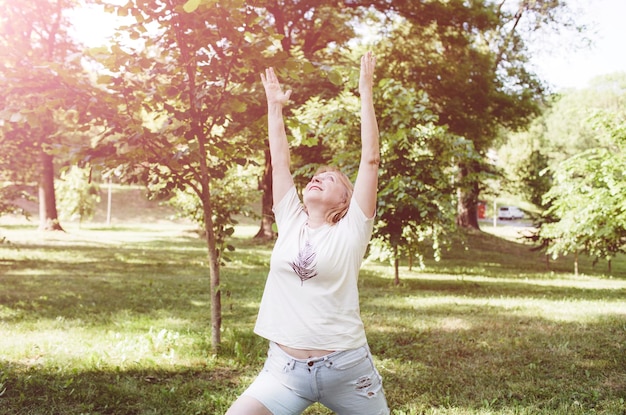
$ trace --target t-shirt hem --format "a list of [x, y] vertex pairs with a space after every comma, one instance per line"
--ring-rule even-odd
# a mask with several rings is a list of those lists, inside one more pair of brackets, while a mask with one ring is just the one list
[[352, 343], [340, 344], [335, 344], [317, 345], [301, 343], [295, 343], [286, 339], [281, 339], [265, 332], [255, 329], [254, 333], [267, 340], [281, 345], [296, 349], [311, 350], [325, 350], [342, 351], [355, 349], [367, 345], [367, 339], [364, 337], [361, 339]]

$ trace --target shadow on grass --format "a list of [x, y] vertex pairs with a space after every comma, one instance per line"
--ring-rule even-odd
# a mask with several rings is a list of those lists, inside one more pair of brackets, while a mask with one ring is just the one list
[[[538, 258], [520, 258], [529, 248], [508, 241], [499, 255], [497, 241], [487, 237], [474, 243], [481, 250], [451, 252], [440, 269], [429, 274], [404, 272], [401, 286], [394, 287], [391, 274], [365, 268], [360, 280], [362, 312], [371, 346], [383, 377], [390, 404], [397, 414], [433, 414], [460, 407], [456, 414], [624, 414], [626, 390], [626, 307], [624, 290], [581, 285], [578, 279], [562, 286], [557, 273], [526, 279], [526, 273], [543, 267]], [[162, 365], [143, 361], [121, 367], [84, 360], [74, 366], [52, 356], [46, 366], [24, 363], [26, 352], [5, 358], [0, 350], [0, 414], [222, 414], [260, 370], [267, 342], [251, 333], [267, 273], [270, 245], [241, 240], [222, 272], [223, 353], [213, 357], [206, 342], [209, 330], [209, 279], [202, 242], [192, 238], [173, 239], [157, 237], [149, 242], [127, 242], [119, 246], [73, 243], [56, 246], [40, 244], [6, 248], [17, 257], [6, 256], [0, 263], [0, 327], [10, 328], [26, 338], [52, 321], [61, 329], [71, 319], [102, 335], [136, 321], [135, 331], [155, 327], [182, 332], [181, 339], [194, 344], [185, 350], [192, 364]], [[585, 307], [607, 306], [610, 310], [590, 310], [590, 317], [567, 316], [569, 303], [577, 303], [576, 313]], [[323, 409], [313, 408], [307, 414], [329, 414]], [[68, 334], [66, 349], [77, 341]], [[546, 307], [540, 312], [532, 311], [533, 306]], [[175, 336], [171, 347], [179, 347]]]
[[[365, 306], [369, 342], [383, 378], [389, 405], [399, 413], [442, 413], [451, 408], [467, 411], [450, 413], [537, 414], [623, 414], [626, 389], [626, 363], [624, 356], [626, 320], [616, 317], [585, 324], [556, 322], [539, 318], [512, 316], [495, 307], [475, 310], [432, 307], [420, 314], [398, 320], [390, 318], [406, 311], [390, 303], [380, 313]], [[0, 360], [0, 391], [6, 389], [0, 400], [3, 415], [31, 413], [42, 414], [222, 414], [260, 370], [266, 345], [247, 329], [227, 334], [225, 341], [226, 350], [220, 357], [207, 358], [207, 364], [168, 368], [152, 367], [131, 369], [109, 368], [97, 370], [81, 370], [69, 367], [41, 367]], [[439, 327], [419, 328], [421, 319], [442, 319]], [[327, 410], [317, 407], [307, 414], [331, 414]]]
[[11, 415], [36, 414], [40, 415], [77, 414], [109, 414], [113, 415], [156, 414], [215, 414], [224, 413], [235, 396], [234, 391], [238, 389], [238, 379], [241, 375], [241, 369], [230, 367], [195, 368], [183, 367], [168, 369], [157, 369], [64, 371], [59, 368], [47, 369], [18, 365], [12, 362], [0, 361], [0, 392], [4, 392], [0, 398], [0, 414]]
[[491, 410], [495, 413], [564, 414], [587, 414], [591, 413], [622, 414], [626, 411], [626, 364], [623, 338], [626, 334], [626, 319], [615, 317], [587, 324], [555, 322], [542, 319], [502, 315], [498, 309], [473, 310], [481, 315], [480, 319], [470, 318], [472, 324], [467, 324], [464, 315], [473, 311], [460, 309], [455, 313], [445, 307], [434, 307], [425, 313], [427, 318], [441, 318], [441, 328], [417, 329], [412, 324], [403, 324], [396, 320], [371, 322], [368, 337], [373, 353], [379, 361], [389, 401], [395, 407], [411, 413], [423, 413], [429, 409], [462, 408], [473, 411]]
[[[626, 414], [626, 290], [550, 285], [550, 281], [540, 281], [540, 285], [523, 279], [502, 281], [485, 279], [478, 282], [439, 276], [421, 276], [403, 280], [400, 287], [393, 286], [391, 279], [366, 272], [361, 282], [362, 310], [371, 348], [378, 361], [390, 404], [402, 414], [449, 413], [540, 414]], [[454, 412], [451, 408], [461, 408], [461, 412]]]
[[414, 273], [411, 278], [403, 278], [400, 286], [394, 286], [391, 278], [365, 271], [360, 282], [362, 310], [371, 348], [379, 362], [390, 404], [401, 414], [430, 414], [449, 413], [474, 414], [483, 413], [506, 414], [626, 414], [626, 291], [618, 280], [615, 288], [597, 288], [592, 285], [576, 287], [561, 281], [483, 278], [478, 281], [447, 275], [427, 275]]
[[[487, 278], [479, 280], [452, 275], [437, 276], [430, 274], [414, 274], [409, 278], [403, 278], [399, 286], [394, 286], [390, 277], [368, 278], [368, 282], [360, 284], [362, 296], [365, 290], [373, 291], [364, 297], [380, 297], [386, 295], [403, 295], [413, 297], [426, 297], [451, 295], [475, 298], [488, 298], [493, 297], [520, 298], [529, 300], [538, 299], [559, 301], [588, 300], [623, 301], [626, 297], [626, 288], [601, 288], [593, 286], [577, 285], [573, 281], [569, 286], [562, 282], [553, 282], [549, 280], [537, 280], [521, 278], [501, 279], [491, 279]], [[366, 271], [362, 275], [377, 275]]]
[[[0, 258], [0, 321], [9, 322], [66, 319], [79, 319], [87, 324], [105, 325], [129, 316], [136, 318], [168, 315], [174, 320], [187, 320], [205, 328], [210, 301], [209, 274], [202, 242], [193, 239], [174, 245], [164, 240], [152, 241], [144, 247], [141, 243], [128, 244], [122, 247], [69, 244], [62, 246], [33, 244], [7, 248], [18, 253], [20, 258]], [[224, 316], [235, 314], [243, 321], [251, 320], [256, 313], [254, 306], [259, 300], [264, 281], [265, 260], [254, 259], [254, 254], [242, 251], [230, 265], [222, 268], [221, 282]], [[246, 273], [242, 259], [250, 270]]]
[[[432, 260], [432, 251], [428, 248], [424, 248], [426, 271], [431, 272], [460, 275], [478, 275], [494, 277], [502, 277], [509, 276], [525, 278], [546, 278], [546, 275], [557, 274], [573, 275], [574, 271], [574, 260], [573, 255], [561, 257], [556, 260], [548, 259], [544, 252], [534, 250], [532, 245], [525, 243], [521, 238], [517, 241], [512, 241], [484, 232], [471, 232], [455, 238], [450, 247], [442, 252], [442, 259], [438, 262]], [[595, 263], [593, 258], [583, 255], [579, 257], [579, 270], [582, 275], [605, 276], [626, 279], [626, 255], [620, 253], [611, 262], [611, 269], [609, 273], [608, 262], [603, 260]]]

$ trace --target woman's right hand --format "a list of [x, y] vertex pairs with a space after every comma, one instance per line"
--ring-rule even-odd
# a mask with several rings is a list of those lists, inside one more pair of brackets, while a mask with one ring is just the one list
[[373, 83], [374, 73], [376, 65], [376, 59], [372, 52], [368, 51], [361, 59], [361, 65], [359, 83], [359, 91], [361, 96], [365, 95], [367, 94], [371, 96], [373, 88]]
[[272, 67], [265, 69], [265, 75], [261, 73], [261, 78], [265, 91], [268, 105], [274, 104], [285, 105], [288, 101], [292, 91], [290, 90], [283, 92], [279, 81]]

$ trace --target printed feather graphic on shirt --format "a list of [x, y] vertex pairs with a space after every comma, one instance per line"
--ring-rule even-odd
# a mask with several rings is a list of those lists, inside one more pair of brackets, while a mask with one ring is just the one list
[[315, 264], [316, 254], [312, 246], [309, 241], [306, 241], [305, 245], [300, 251], [294, 262], [290, 262], [291, 267], [301, 280], [301, 285], [305, 281], [314, 277], [318, 275], [318, 274], [315, 268]]

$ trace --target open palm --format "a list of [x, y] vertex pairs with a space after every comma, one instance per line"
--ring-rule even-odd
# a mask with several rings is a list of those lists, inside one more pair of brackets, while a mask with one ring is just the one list
[[279, 104], [283, 105], [287, 103], [291, 94], [292, 90], [283, 91], [277, 77], [272, 67], [265, 70], [265, 75], [261, 74], [262, 81], [265, 91], [268, 104]]

